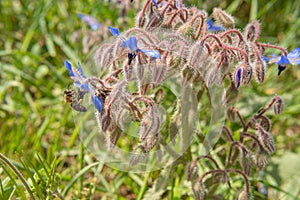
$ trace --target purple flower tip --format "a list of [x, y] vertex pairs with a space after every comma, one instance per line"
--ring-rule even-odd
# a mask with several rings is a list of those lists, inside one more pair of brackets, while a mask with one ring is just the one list
[[236, 86], [237, 90], [240, 86], [242, 75], [243, 69], [241, 66], [236, 72], [235, 74]]
[[91, 98], [92, 102], [97, 110], [98, 110], [100, 113], [103, 107], [103, 103], [102, 99], [101, 99], [97, 96], [96, 95], [92, 95]]
[[109, 31], [116, 37], [119, 37], [120, 33], [119, 34], [119, 29], [117, 28], [115, 28], [108, 26]]
[[96, 30], [100, 28], [101, 27], [101, 23], [96, 19], [93, 17], [89, 15], [85, 15], [80, 13], [78, 15], [81, 19], [84, 22], [88, 23], [88, 24], [91, 28], [92, 30]]
[[72, 68], [72, 64], [66, 60], [65, 59], [64, 64], [65, 66], [69, 72], [70, 77], [74, 77], [75, 75]]
[[154, 7], [158, 8], [158, 5], [156, 0], [152, 0], [152, 3], [156, 6]]
[[206, 23], [207, 23], [208, 29], [210, 31], [216, 32], [217, 31], [221, 31], [225, 29], [223, 27], [219, 25], [215, 26], [213, 20], [212, 19], [208, 19]]

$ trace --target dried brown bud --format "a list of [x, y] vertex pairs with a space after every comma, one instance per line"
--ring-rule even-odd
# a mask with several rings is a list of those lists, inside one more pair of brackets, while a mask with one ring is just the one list
[[234, 28], [234, 18], [226, 12], [223, 10], [219, 8], [214, 8], [213, 11], [212, 16], [213, 14], [214, 19], [226, 29], [230, 29]]
[[274, 112], [275, 114], [279, 114], [282, 113], [284, 106], [284, 99], [283, 98], [279, 96], [278, 100], [274, 103], [273, 108], [274, 108]]

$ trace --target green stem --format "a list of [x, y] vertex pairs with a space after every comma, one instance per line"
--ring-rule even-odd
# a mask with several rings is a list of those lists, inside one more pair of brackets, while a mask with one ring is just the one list
[[22, 182], [24, 186], [30, 195], [33, 200], [35, 200], [35, 198], [33, 194], [24, 177], [18, 169], [10, 162], [8, 158], [7, 158], [2, 154], [0, 152], [0, 158], [3, 162], [9, 166], [9, 167], [16, 175]]
[[143, 185], [139, 194], [137, 200], [141, 200], [146, 191], [148, 187], [148, 180], [150, 176], [151, 172], [147, 173], [147, 174], [144, 180]]

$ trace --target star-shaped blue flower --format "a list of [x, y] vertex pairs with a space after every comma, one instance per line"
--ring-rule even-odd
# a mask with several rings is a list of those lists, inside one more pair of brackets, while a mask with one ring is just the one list
[[220, 25], [214, 25], [214, 23], [212, 19], [208, 19], [206, 22], [208, 29], [208, 31], [216, 32], [218, 31], [222, 31], [225, 29]]
[[[156, 50], [147, 50], [138, 48], [137, 43], [137, 39], [135, 36], [131, 36], [126, 40], [123, 39], [121, 44], [120, 47], [126, 48], [130, 51], [128, 54], [129, 63], [128, 61], [129, 66], [131, 62], [134, 58], [135, 58], [137, 53], [141, 52], [148, 56], [149, 56], [153, 59], [157, 59], [156, 58], [160, 59], [161, 57], [160, 53]], [[119, 31], [117, 28], [109, 27], [108, 28], [113, 35], [117, 37], [121, 36], [120, 35]]]
[[291, 51], [291, 52], [286, 55], [288, 56], [283, 55], [279, 56], [273, 55], [270, 57], [262, 56], [262, 60], [267, 61], [269, 62], [267, 63], [273, 63], [278, 64], [278, 75], [280, 75], [283, 70], [285, 70], [287, 65], [289, 64], [296, 65], [300, 64], [300, 48], [297, 48]]
[[96, 30], [100, 28], [101, 27], [101, 23], [96, 19], [93, 17], [89, 15], [85, 15], [80, 13], [78, 15], [81, 19], [82, 21], [87, 23], [90, 27], [92, 30]]

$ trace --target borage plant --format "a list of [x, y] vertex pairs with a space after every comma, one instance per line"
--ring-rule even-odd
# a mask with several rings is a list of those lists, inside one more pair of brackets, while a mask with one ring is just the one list
[[[268, 195], [260, 190], [260, 194], [250, 187], [258, 172], [264, 168], [275, 151], [275, 145], [271, 130], [271, 121], [265, 114], [273, 106], [275, 114], [281, 114], [285, 101], [279, 96], [273, 97], [268, 105], [246, 120], [235, 105], [239, 92], [253, 80], [261, 84], [266, 79], [267, 63], [278, 63], [278, 75], [290, 64], [300, 64], [300, 47], [288, 53], [283, 47], [259, 42], [260, 24], [256, 20], [247, 25], [243, 32], [235, 27], [234, 18], [220, 8], [215, 8], [210, 19], [206, 11], [184, 6], [181, 0], [148, 0], [141, 11], [136, 16], [135, 27], [121, 33], [117, 28], [107, 27], [113, 36], [110, 41], [100, 45], [93, 54], [93, 63], [88, 63], [82, 68], [78, 62], [78, 68], [73, 67], [70, 62], [65, 61], [65, 65], [74, 83], [74, 90], [65, 92], [66, 98], [76, 112], [75, 117], [82, 128], [81, 137], [88, 150], [108, 165], [120, 170], [136, 172], [159, 170], [164, 168], [151, 189], [146, 193], [145, 198], [161, 198], [167, 190], [166, 180], [170, 179], [170, 174], [183, 164], [187, 170], [186, 178], [196, 199], [230, 198], [249, 199], [254, 195]], [[91, 16], [79, 16], [93, 28], [99, 23]], [[265, 49], [276, 49], [282, 52], [281, 56], [265, 56]], [[237, 118], [241, 127], [236, 130], [231, 130], [229, 124]], [[218, 182], [228, 186], [222, 186], [217, 190]], [[95, 117], [91, 117], [90, 111], [94, 112]], [[243, 187], [236, 186], [239, 182]], [[93, 108], [87, 109], [91, 104]]]

